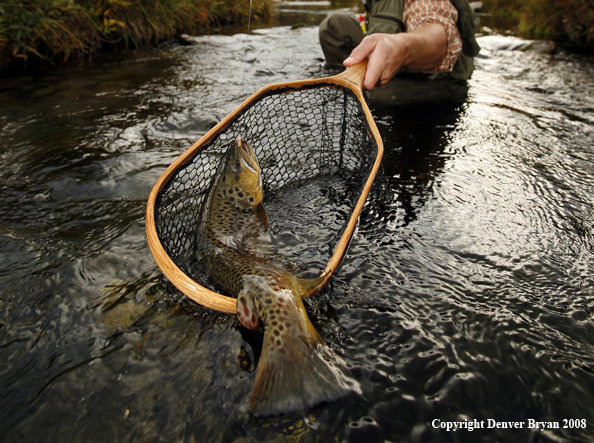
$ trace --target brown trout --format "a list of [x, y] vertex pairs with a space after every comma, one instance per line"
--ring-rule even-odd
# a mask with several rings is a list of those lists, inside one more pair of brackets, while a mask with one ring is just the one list
[[197, 238], [197, 253], [210, 270], [212, 279], [221, 288], [237, 298], [236, 310], [239, 321], [247, 328], [257, 330], [261, 321], [264, 327], [264, 341], [249, 409], [256, 416], [273, 415], [302, 410], [326, 401], [336, 400], [351, 390], [359, 391], [358, 383], [345, 375], [338, 367], [344, 365], [325, 343], [309, 320], [301, 298], [318, 290], [324, 278], [298, 279], [289, 270], [290, 266], [284, 263], [272, 250], [266, 213], [262, 205], [263, 191], [260, 167], [252, 147], [239, 136], [231, 144], [214, 178], [201, 210]]

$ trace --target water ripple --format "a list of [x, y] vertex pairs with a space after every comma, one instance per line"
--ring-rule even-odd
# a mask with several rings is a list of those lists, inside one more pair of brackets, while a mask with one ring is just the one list
[[[477, 69], [466, 85], [405, 79], [367, 96], [386, 145], [383, 169], [365, 207], [346, 256], [326, 290], [306, 302], [311, 318], [328, 344], [344, 358], [364, 392], [301, 414], [259, 420], [246, 413], [261, 347], [261, 333], [246, 331], [230, 316], [216, 314], [191, 303], [163, 281], [146, 244], [143, 213], [150, 188], [169, 163], [252, 92], [270, 83], [325, 75], [315, 27], [277, 27], [246, 35], [196, 37], [192, 46], [170, 45], [153, 51], [111, 55], [91, 69], [65, 68], [36, 79], [10, 80], [0, 118], [0, 160], [9, 167], [0, 169], [0, 362], [1, 440], [78, 441], [168, 440], [249, 441], [445, 441], [591, 441], [589, 428], [546, 431], [497, 429], [449, 433], [431, 426], [432, 420], [528, 420], [594, 419], [594, 319], [594, 215], [592, 58], [562, 53], [547, 55], [515, 50], [521, 42], [509, 37], [482, 37]], [[329, 254], [326, 244], [346, 215], [338, 181], [291, 191], [303, 204], [298, 208], [283, 207], [283, 195], [271, 196], [271, 224], [277, 244], [306, 272], [319, 272]], [[307, 203], [314, 197], [329, 202], [328, 212], [311, 214]], [[304, 233], [301, 227], [310, 217], [318, 226]]]

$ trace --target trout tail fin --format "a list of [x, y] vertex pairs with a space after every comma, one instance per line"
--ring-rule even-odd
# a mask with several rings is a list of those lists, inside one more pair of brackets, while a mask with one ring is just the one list
[[265, 328], [263, 346], [251, 399], [250, 410], [255, 416], [266, 416], [305, 410], [321, 403], [337, 400], [352, 391], [360, 392], [359, 384], [344, 373], [346, 366], [323, 341], [307, 317], [300, 297], [295, 297], [296, 308], [300, 314], [282, 322], [270, 315]]
[[345, 396], [352, 390], [360, 391], [359, 387], [357, 382], [346, 377], [337, 364], [339, 358], [322, 342], [311, 344], [301, 338], [297, 338], [291, 343], [285, 343], [286, 352], [284, 354], [270, 342], [270, 332], [265, 334], [264, 339], [265, 343], [258, 369], [250, 406], [250, 411], [257, 416], [267, 416], [305, 410], [324, 402], [330, 402]]

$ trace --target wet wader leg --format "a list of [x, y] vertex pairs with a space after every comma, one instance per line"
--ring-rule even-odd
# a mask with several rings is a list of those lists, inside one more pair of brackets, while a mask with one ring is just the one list
[[320, 43], [326, 59], [327, 65], [334, 68], [344, 68], [342, 63], [350, 54], [353, 49], [361, 42], [364, 37], [359, 24], [355, 17], [346, 14], [336, 13], [324, 19], [319, 28], [319, 35]]

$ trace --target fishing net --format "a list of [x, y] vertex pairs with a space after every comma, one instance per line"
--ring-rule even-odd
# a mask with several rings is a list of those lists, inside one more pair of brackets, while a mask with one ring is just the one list
[[[295, 189], [317, 180], [325, 183], [327, 193], [333, 190], [333, 180], [340, 180], [337, 198], [341, 206], [329, 219], [321, 222], [329, 232], [324, 248], [328, 250], [333, 262], [317, 272], [332, 273], [344, 254], [357, 218], [372, 180], [372, 170], [382, 156], [373, 132], [361, 101], [350, 88], [330, 83], [313, 83], [296, 87], [290, 86], [274, 88], [266, 91], [253, 101], [248, 100], [242, 109], [206, 136], [189, 150], [191, 154], [172, 166], [174, 170], [156, 193], [153, 216], [150, 202], [147, 211], [147, 232], [153, 229], [148, 219], [154, 217], [154, 230], [167, 257], [158, 257], [151, 246], [157, 262], [166, 275], [182, 292], [196, 300], [189, 292], [204, 287], [216, 291], [196, 254], [197, 225], [202, 204], [220, 161], [233, 140], [240, 136], [251, 144], [259, 160], [264, 186], [264, 205], [271, 216], [267, 201], [268, 195], [282, 195], [282, 189]], [[324, 207], [315, 208], [316, 196], [309, 196], [308, 206], [312, 214], [323, 214]], [[176, 284], [176, 267], [185, 283]], [[287, 197], [292, 200], [280, 202], [290, 207], [295, 197]], [[220, 310], [225, 310], [199, 300], [201, 304]]]

